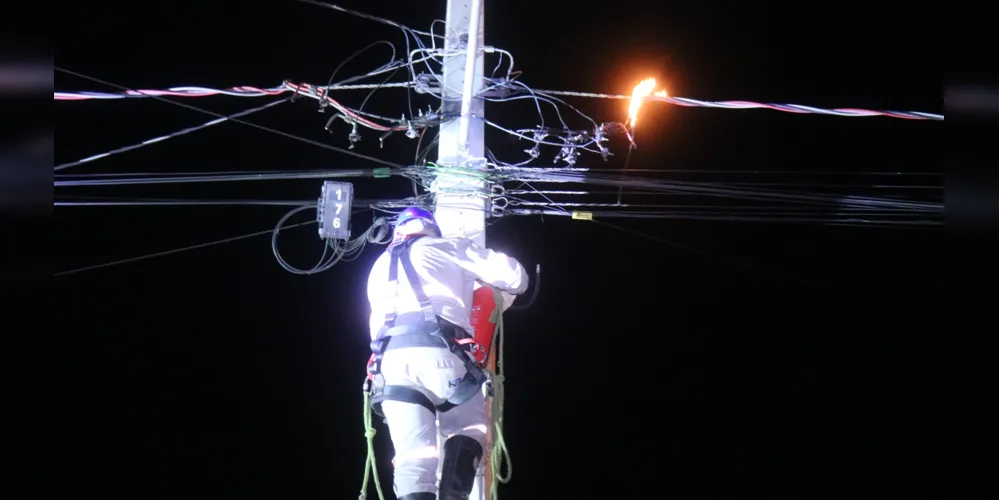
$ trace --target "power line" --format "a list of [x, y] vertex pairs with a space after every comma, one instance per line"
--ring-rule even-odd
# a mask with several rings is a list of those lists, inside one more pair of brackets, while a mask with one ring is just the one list
[[[315, 206], [317, 200], [274, 200], [252, 199], [164, 199], [160, 198], [152, 199], [124, 199], [92, 197], [82, 199], [55, 201], [54, 207], [101, 207], [124, 206], [263, 206], [300, 207], [308, 205]], [[391, 205], [398, 202], [398, 200], [382, 199], [355, 199], [352, 204], [352, 208], [369, 208], [373, 206]]]
[[[945, 174], [939, 172], [914, 172], [892, 171], [821, 171], [799, 170], [791, 171], [783, 170], [779, 171], [763, 170], [733, 170], [699, 169], [640, 169], [628, 168], [629, 172], [673, 173], [706, 174], [742, 174], [765, 175], [801, 175], [805, 176], [822, 175], [832, 175], [855, 176], [865, 175], [880, 176], [930, 176], [941, 177]], [[588, 168], [582, 167], [577, 170], [592, 172], [620, 172], [622, 169], [606, 168]], [[519, 167], [527, 169], [535, 167]]]
[[[825, 108], [796, 104], [764, 103], [738, 100], [718, 101], [709, 101], [679, 97], [648, 96], [642, 99], [646, 102], [661, 102], [686, 107], [701, 107], [723, 109], [767, 109], [789, 113], [802, 114], [818, 114], [845, 117], [885, 117], [914, 120], [942, 121], [946, 118], [942, 114], [914, 111], [873, 110], [856, 108]], [[204, 97], [214, 95], [227, 95], [239, 97], [256, 97], [283, 92], [296, 91], [295, 87], [286, 84], [272, 89], [257, 89], [253, 87], [235, 87], [227, 89], [215, 89], [200, 87], [186, 87], [161, 90], [136, 90], [128, 89], [120, 94], [89, 92], [54, 92], [54, 99], [70, 101], [96, 99], [118, 99], [167, 95], [181, 97]], [[550, 101], [543, 98], [558, 95], [566, 96], [624, 100], [634, 98], [628, 95], [556, 90], [535, 90], [527, 87], [528, 95], [519, 95], [491, 100], [506, 101], [515, 99], [530, 98], [539, 101]], [[375, 84], [330, 86], [329, 90], [374, 89], [393, 87], [404, 88], [414, 88], [416, 84], [409, 82], [387, 83]], [[523, 85], [519, 82], [508, 82], [495, 85], [496, 88], [509, 88], [512, 83]], [[256, 89], [241, 91], [237, 89]]]
[[[277, 95], [295, 90], [287, 81], [278, 86], [271, 88], [261, 88], [250, 86], [241, 86], [219, 89], [197, 86], [191, 86], [173, 87], [165, 89], [137, 89], [114, 93], [86, 91], [80, 92], [54, 92], [54, 101], [111, 100], [146, 98], [157, 96], [180, 97], [190, 98], [195, 97], [225, 96], [236, 97], [261, 97]], [[388, 88], [410, 88], [415, 85], [411, 82], [388, 82], [383, 84], [334, 84], [323, 88], [327, 91], [366, 90]]]
[[54, 207], [83, 207], [140, 206], [269, 206], [296, 207], [317, 202], [310, 200], [247, 200], [130, 200], [108, 201], [86, 201], [82, 200], [72, 201], [54, 201]]
[[[869, 117], [878, 116], [916, 120], [923, 120], [944, 121], [944, 115], [924, 112], [906, 111], [884, 111], [853, 108], [838, 108], [830, 109], [794, 104], [763, 103], [748, 101], [705, 101], [679, 97], [650, 96], [642, 99], [648, 102], [663, 102], [676, 105], [690, 107], [707, 107], [727, 109], [768, 109], [785, 112], [804, 114], [821, 114], [848, 117]], [[609, 99], [632, 99], [633, 96], [627, 95], [555, 90], [534, 90], [539, 94], [557, 95]]]
[[599, 220], [610, 218], [681, 220], [732, 222], [778, 223], [789, 224], [815, 224], [833, 226], [922, 229], [938, 228], [943, 226], [943, 221], [926, 217], [915, 219], [918, 214], [888, 213], [869, 213], [865, 214], [843, 213], [824, 214], [820, 213], [812, 213], [796, 214], [790, 211], [782, 212], [730, 212], [697, 212], [685, 211], [663, 212], [645, 211], [641, 212], [629, 211], [566, 211], [562, 205], [552, 204], [553, 208], [535, 209], [505, 209], [503, 216], [561, 216], [584, 220]]
[[935, 211], [942, 210], [942, 203], [930, 203], [910, 202], [879, 198], [852, 196], [835, 196], [827, 194], [810, 194], [746, 188], [730, 187], [721, 184], [655, 180], [630, 177], [618, 177], [595, 174], [587, 174], [572, 172], [557, 172], [545, 173], [533, 172], [535, 182], [551, 181], [580, 183], [651, 190], [669, 191], [691, 195], [696, 194], [737, 199], [766, 199], [793, 202], [806, 202], [875, 207], [885, 207], [919, 209]]
[[54, 171], [59, 171], [93, 161], [129, 151], [135, 150], [156, 143], [210, 127], [240, 117], [249, 115], [275, 106], [287, 102], [291, 98], [284, 98], [264, 105], [210, 121], [197, 126], [187, 128], [168, 134], [154, 138], [132, 145], [119, 148], [72, 162], [65, 163], [54, 167]]
[[100, 186], [123, 185], [193, 183], [276, 180], [319, 179], [354, 177], [386, 177], [400, 173], [393, 169], [380, 168], [378, 169], [354, 169], [311, 171], [292, 171], [272, 173], [253, 173], [206, 175], [174, 175], [162, 177], [148, 177], [107, 179], [63, 180], [54, 181], [54, 187], [85, 186]]
[[[396, 164], [391, 162], [320, 142], [243, 120], [230, 118], [231, 121], [249, 126], [295, 140], [333, 151], [339, 152], [345, 154], [358, 158], [393, 167], [401, 167], [402, 165]], [[56, 70], [101, 84], [127, 91], [133, 90], [123, 86], [69, 70], [56, 66]], [[157, 96], [150, 96], [151, 98], [177, 106], [214, 116], [218, 118], [229, 118], [224, 115], [193, 106], [183, 103], [174, 101]]]
[[[232, 237], [200, 244], [164, 251], [139, 256], [85, 267], [55, 273], [54, 276], [61, 276], [109, 267], [121, 264], [130, 263], [153, 258], [207, 247], [241, 240], [273, 233], [275, 229], [271, 228], [266, 230]], [[288, 229], [315, 223], [317, 221], [307, 221], [305, 222], [284, 226], [281, 229]]]
[[338, 5], [322, 2], [315, 0], [297, 0], [299, 2], [334, 10], [364, 19], [371, 20], [394, 27], [401, 29], [405, 32], [417, 34], [430, 37], [443, 38], [443, 36], [437, 35], [432, 33], [415, 30], [406, 26], [391, 20], [358, 11], [345, 8]]

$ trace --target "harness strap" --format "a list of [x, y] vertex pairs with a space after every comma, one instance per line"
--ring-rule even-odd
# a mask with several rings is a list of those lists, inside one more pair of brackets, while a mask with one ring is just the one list
[[427, 396], [418, 390], [409, 387], [394, 385], [383, 386], [380, 392], [372, 396], [372, 410], [379, 416], [384, 417], [381, 406], [384, 401], [389, 400], [399, 401], [419, 405], [425, 408], [432, 414], [436, 414], [438, 410]]
[[[395, 304], [398, 296], [398, 268], [400, 263], [423, 313], [424, 319], [427, 323], [437, 325], [438, 321], [432, 307], [432, 303], [424, 290], [418, 274], [413, 266], [410, 254], [412, 245], [422, 236], [416, 236], [390, 249], [389, 280], [393, 295], [392, 299]], [[398, 316], [397, 305], [391, 312], [386, 314], [384, 329], [392, 328]]]
[[[447, 334], [439, 328], [432, 332], [409, 331], [405, 333], [400, 332], [407, 327], [395, 327], [389, 330], [399, 333], [379, 338], [370, 344], [373, 354], [367, 369], [375, 383], [375, 398], [378, 403], [387, 399], [394, 399], [434, 407], [436, 411], [445, 412], [471, 399], [480, 389], [487, 379], [487, 375], [472, 357], [466, 352], [468, 343], [462, 341], [472, 339], [454, 339], [454, 327], [449, 325]], [[425, 347], [446, 348], [461, 360], [466, 372], [445, 402], [436, 406], [417, 390], [419, 397], [412, 395], [408, 396], [392, 388], [401, 386], [384, 385], [381, 375], [381, 366], [384, 353], [388, 350], [408, 347]], [[381, 415], [380, 408], [376, 408], [376, 413]]]
[[[474, 338], [460, 338], [455, 334], [464, 330], [445, 321], [446, 327], [435, 314], [430, 300], [411, 261], [410, 251], [418, 236], [390, 249], [389, 280], [397, 298], [398, 267], [400, 263], [423, 313], [424, 325], [394, 326], [398, 313], [396, 308], [386, 316], [385, 324], [377, 339], [371, 343], [372, 356], [367, 370], [376, 385], [372, 408], [381, 417], [381, 401], [396, 400], [421, 405], [433, 413], [447, 411], [473, 398], [486, 380], [486, 374], [467, 352], [474, 344]], [[454, 389], [450, 398], [440, 405], [435, 406], [429, 398], [419, 391], [405, 386], [384, 385], [381, 375], [382, 356], [386, 350], [407, 347], [429, 347], [446, 348], [461, 360], [467, 372]]]

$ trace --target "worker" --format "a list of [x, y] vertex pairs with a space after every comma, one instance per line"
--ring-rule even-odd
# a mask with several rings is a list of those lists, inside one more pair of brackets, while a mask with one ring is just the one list
[[[470, 320], [474, 282], [498, 288], [508, 300], [496, 306], [502, 311], [511, 305], [513, 297], [524, 292], [529, 284], [525, 268], [518, 261], [504, 254], [481, 247], [468, 238], [443, 238], [432, 212], [411, 206], [399, 214], [395, 225], [393, 241], [373, 265], [368, 279], [367, 292], [371, 309], [370, 326], [373, 353], [368, 372], [373, 384], [373, 409], [385, 418], [394, 448], [394, 489], [399, 500], [465, 500], [472, 490], [478, 466], [484, 454], [487, 424], [484, 389], [485, 374], [468, 353], [472, 349], [490, 347], [474, 345]], [[438, 432], [447, 437], [439, 454], [437, 447]], [[441, 468], [440, 486], [436, 485], [438, 464]]]

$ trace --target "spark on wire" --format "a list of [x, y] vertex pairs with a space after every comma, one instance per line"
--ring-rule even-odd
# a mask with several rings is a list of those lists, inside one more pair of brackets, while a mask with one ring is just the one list
[[[903, 119], [944, 121], [944, 115], [924, 112], [882, 111], [852, 108], [841, 108], [827, 109], [794, 104], [784, 104], [762, 103], [747, 101], [705, 101], [679, 97], [657, 96], [649, 96], [644, 101], [655, 101], [689, 107], [706, 107], [728, 109], [769, 109], [791, 113], [808, 114], [819, 114], [849, 117], [865, 117], [880, 116]], [[633, 99], [630, 95], [609, 94], [558, 90], [536, 90], [537, 93], [565, 96], [610, 99]]]
[[[661, 102], [688, 107], [705, 107], [725, 109], [766, 109], [799, 114], [818, 114], [848, 117], [866, 117], [881, 116], [901, 119], [943, 121], [945, 115], [933, 113], [912, 111], [884, 111], [853, 108], [838, 108], [828, 109], [796, 104], [763, 103], [737, 100], [721, 101], [706, 101], [680, 97], [671, 97], [664, 95], [653, 95], [644, 98], [642, 102]], [[227, 95], [239, 97], [259, 97], [293, 91], [293, 89], [284, 85], [269, 89], [260, 89], [245, 86], [226, 89], [212, 89], [201, 87], [181, 87], [162, 90], [127, 90], [121, 93], [69, 92], [54, 92], [55, 100], [121, 99], [146, 97], [153, 98], [163, 95], [178, 97], [202, 97], [216, 95]], [[562, 96], [610, 99], [633, 99], [632, 95], [624, 95], [560, 90], [532, 90], [539, 95], [558, 95]], [[334, 86], [329, 90], [369, 89], [395, 87], [413, 87], [411, 82], [396, 83]]]
[[[633, 130], [637, 123], [637, 117], [639, 109], [643, 103], [653, 92], [656, 86], [656, 81], [653, 77], [641, 81], [633, 90], [628, 109], [628, 119], [629, 127]], [[666, 97], [667, 95], [664, 89], [653, 94], [658, 97]]]

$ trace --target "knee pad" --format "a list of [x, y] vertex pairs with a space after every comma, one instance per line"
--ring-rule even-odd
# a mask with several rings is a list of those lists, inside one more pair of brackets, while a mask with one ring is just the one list
[[478, 463], [483, 454], [483, 448], [479, 442], [473, 438], [462, 435], [456, 435], [445, 441], [443, 448], [442, 471], [439, 492], [439, 500], [466, 500], [473, 487]]

